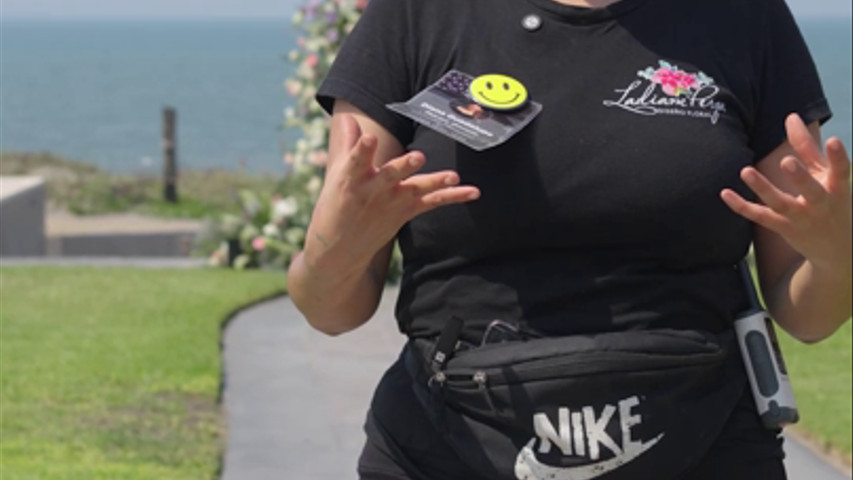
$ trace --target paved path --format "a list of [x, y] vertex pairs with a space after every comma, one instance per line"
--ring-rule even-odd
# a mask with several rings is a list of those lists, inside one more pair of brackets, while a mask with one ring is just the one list
[[[225, 379], [224, 403], [229, 423], [228, 442], [224, 463], [223, 480], [356, 480], [355, 464], [364, 440], [361, 427], [372, 390], [385, 369], [396, 357], [403, 342], [392, 319], [396, 290], [388, 290], [373, 321], [358, 330], [336, 338], [327, 337], [312, 330], [287, 298], [263, 303], [236, 316], [226, 329], [224, 345]], [[806, 448], [789, 440], [786, 447], [789, 457], [786, 462], [791, 480], [842, 480], [849, 478], [823, 462]]]

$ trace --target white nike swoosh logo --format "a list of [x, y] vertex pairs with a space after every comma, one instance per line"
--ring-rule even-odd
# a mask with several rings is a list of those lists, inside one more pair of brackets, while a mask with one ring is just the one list
[[665, 434], [661, 433], [656, 438], [644, 443], [637, 448], [627, 451], [616, 457], [593, 464], [571, 467], [556, 467], [543, 464], [537, 459], [533, 449], [536, 439], [532, 439], [519, 453], [515, 466], [515, 475], [520, 480], [589, 480], [621, 467], [644, 453], [656, 444]]

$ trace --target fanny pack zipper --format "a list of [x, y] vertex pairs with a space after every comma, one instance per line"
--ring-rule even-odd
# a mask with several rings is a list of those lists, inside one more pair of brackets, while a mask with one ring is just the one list
[[[717, 352], [697, 354], [690, 357], [690, 361], [685, 361], [684, 355], [658, 355], [653, 357], [632, 353], [609, 352], [592, 356], [582, 360], [575, 360], [568, 364], [566, 357], [544, 360], [535, 360], [512, 367], [512, 372], [522, 378], [507, 379], [501, 372], [489, 372], [489, 368], [459, 370], [447, 369], [432, 376], [429, 383], [447, 384], [461, 387], [472, 386], [482, 389], [488, 384], [495, 385], [506, 385], [531, 381], [540, 381], [572, 375], [581, 376], [602, 373], [618, 373], [627, 371], [648, 369], [653, 370], [699, 366], [719, 362], [724, 358], [725, 352], [721, 350]], [[620, 358], [613, 358], [616, 354]], [[627, 361], [633, 361], [630, 365]]]

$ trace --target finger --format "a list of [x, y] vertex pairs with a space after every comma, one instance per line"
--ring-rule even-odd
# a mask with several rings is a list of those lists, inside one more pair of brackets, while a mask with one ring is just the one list
[[389, 161], [380, 168], [379, 177], [388, 186], [392, 186], [407, 178], [419, 170], [425, 164], [425, 159], [422, 153], [418, 152], [410, 152], [406, 154]]
[[721, 190], [721, 198], [727, 204], [731, 210], [745, 218], [776, 232], [782, 234], [784, 234], [790, 224], [787, 218], [768, 207], [748, 201], [732, 190], [728, 189]]
[[336, 137], [336, 145], [330, 149], [331, 152], [335, 146], [337, 151], [344, 152], [352, 151], [361, 135], [361, 130], [359, 124], [351, 114], [342, 114], [333, 116], [333, 120], [338, 123], [334, 126], [341, 131], [342, 135]]
[[754, 168], [750, 167], [745, 167], [741, 173], [741, 178], [766, 206], [781, 214], [786, 214], [798, 206], [796, 200], [790, 195], [780, 190], [774, 185], [763, 175]]
[[786, 119], [785, 126], [789, 143], [797, 154], [809, 167], [818, 168], [825, 167], [821, 152], [817, 142], [812, 134], [802, 120], [797, 114], [791, 114]]
[[416, 207], [416, 215], [432, 210], [439, 207], [448, 205], [468, 202], [476, 200], [480, 198], [480, 191], [477, 187], [471, 186], [460, 186], [441, 189], [421, 197]]
[[851, 168], [850, 159], [841, 140], [833, 136], [826, 143], [826, 147], [830, 170], [827, 189], [832, 195], [847, 192], [850, 187], [849, 179], [850, 179]]
[[350, 171], [355, 174], [365, 174], [373, 170], [373, 159], [378, 142], [376, 136], [368, 133], [360, 137], [350, 152], [350, 160], [348, 164]]
[[460, 181], [459, 176], [456, 172], [449, 170], [438, 172], [416, 175], [410, 177], [400, 182], [398, 189], [408, 191], [413, 197], [421, 197], [431, 193], [439, 189], [457, 185]]
[[820, 183], [813, 177], [802, 163], [795, 156], [786, 156], [781, 162], [782, 167], [791, 179], [795, 187], [810, 205], [818, 207], [824, 205], [828, 199], [828, 193]]

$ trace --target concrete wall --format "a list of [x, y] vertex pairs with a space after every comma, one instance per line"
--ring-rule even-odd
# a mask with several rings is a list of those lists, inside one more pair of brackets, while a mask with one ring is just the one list
[[82, 234], [48, 237], [48, 255], [55, 256], [108, 256], [131, 257], [188, 257], [196, 234], [192, 232], [158, 232], [156, 233], [110, 233]]
[[46, 248], [44, 228], [45, 216], [46, 186], [43, 179], [39, 177], [5, 176], [0, 178], [0, 256], [40, 256], [45, 254]]

